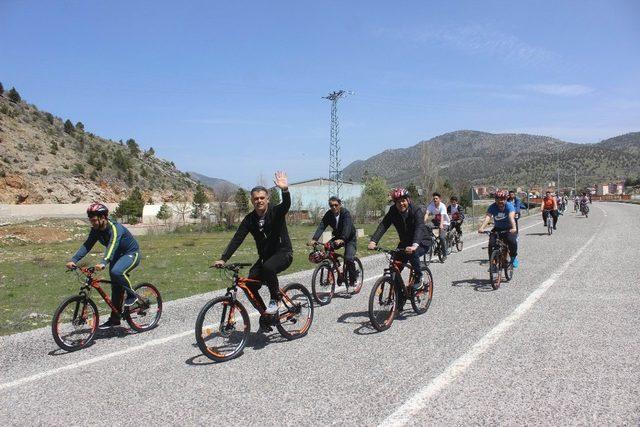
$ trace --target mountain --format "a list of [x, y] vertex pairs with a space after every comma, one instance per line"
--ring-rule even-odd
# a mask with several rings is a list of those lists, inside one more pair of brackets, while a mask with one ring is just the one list
[[186, 174], [178, 170], [172, 162], [157, 158], [152, 148], [142, 152], [135, 140], [129, 139], [126, 143], [112, 141], [98, 136], [84, 129], [84, 125], [59, 118], [21, 100], [9, 100], [6, 93], [0, 96], [0, 203], [76, 203], [97, 200], [105, 202], [117, 202], [126, 197], [135, 186], [140, 188], [146, 201], [150, 199], [156, 202], [167, 201], [193, 193], [196, 182]]
[[561, 181], [573, 184], [574, 168], [580, 185], [606, 180], [640, 175], [640, 132], [623, 135], [595, 144], [576, 144], [545, 136], [522, 134], [496, 134], [467, 130], [461, 130], [437, 136], [408, 148], [390, 149], [364, 160], [358, 160], [348, 165], [343, 171], [344, 180], [361, 180], [365, 173], [385, 177], [390, 185], [406, 185], [410, 182], [422, 184], [426, 170], [428, 175], [435, 175], [454, 184], [522, 185], [539, 184], [555, 181], [558, 162], [561, 170]]
[[238, 190], [239, 186], [229, 181], [222, 179], [218, 178], [214, 178], [204, 175], [195, 172], [189, 171], [189, 175], [195, 180], [200, 182], [204, 185], [207, 186], [213, 190], [214, 194], [219, 195], [226, 195], [228, 194], [233, 195]]

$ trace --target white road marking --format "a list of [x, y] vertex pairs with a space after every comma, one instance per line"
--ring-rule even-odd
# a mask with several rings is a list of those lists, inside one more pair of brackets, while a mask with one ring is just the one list
[[457, 359], [443, 372], [413, 396], [383, 421], [379, 426], [403, 426], [408, 424], [412, 421], [412, 417], [423, 411], [429, 400], [453, 382], [461, 375], [484, 353], [504, 335], [521, 317], [527, 313], [544, 294], [561, 276], [593, 241], [598, 234], [594, 234], [587, 242], [556, 271], [535, 290], [515, 310], [472, 346], [470, 350]]

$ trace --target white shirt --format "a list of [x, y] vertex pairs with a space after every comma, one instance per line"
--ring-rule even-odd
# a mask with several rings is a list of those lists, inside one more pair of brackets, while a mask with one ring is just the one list
[[441, 223], [445, 226], [450, 226], [450, 219], [447, 213], [447, 210], [445, 204], [441, 202], [437, 209], [434, 203], [435, 202], [431, 202], [427, 208], [428, 213], [432, 216], [440, 215]]

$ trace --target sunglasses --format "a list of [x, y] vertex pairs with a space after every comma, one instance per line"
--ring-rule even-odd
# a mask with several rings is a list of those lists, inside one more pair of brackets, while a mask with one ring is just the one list
[[336, 203], [330, 203], [329, 206], [332, 207], [337, 207], [340, 205]]

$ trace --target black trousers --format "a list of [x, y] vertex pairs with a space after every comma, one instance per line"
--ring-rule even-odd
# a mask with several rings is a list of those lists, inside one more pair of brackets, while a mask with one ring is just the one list
[[347, 271], [349, 279], [349, 284], [354, 284], [356, 276], [356, 271], [354, 259], [356, 255], [357, 247], [357, 237], [352, 239], [344, 243], [344, 255], [345, 267]]
[[[493, 249], [496, 244], [496, 240], [498, 237], [502, 239], [507, 244], [511, 260], [517, 256], [517, 245], [518, 247], [517, 239], [517, 235], [510, 232], [500, 234], [490, 234], [488, 250], [489, 259], [491, 257], [491, 253]], [[495, 228], [491, 231], [504, 231]]]
[[555, 227], [557, 223], [558, 219], [558, 211], [556, 210], [552, 210], [548, 211], [544, 209], [542, 215], [543, 219], [543, 223], [546, 227], [546, 223], [549, 213], [550, 213], [553, 219], [553, 226]]
[[[277, 274], [285, 270], [291, 265], [294, 255], [290, 252], [277, 252], [266, 260], [258, 260], [251, 268], [249, 272], [249, 278], [258, 279], [268, 286], [271, 299], [278, 300], [279, 294], [279, 284]], [[265, 304], [257, 291], [262, 284], [250, 284], [249, 286], [254, 292], [259, 303]]]

